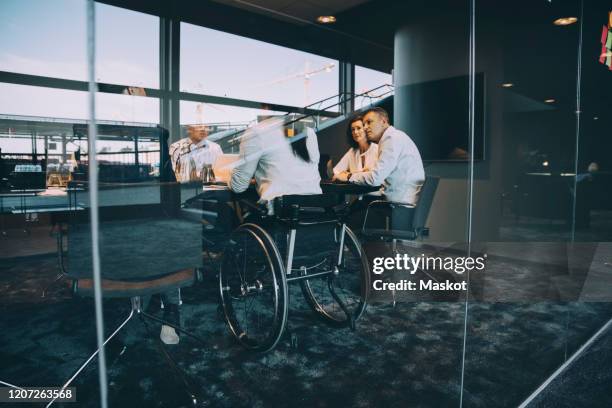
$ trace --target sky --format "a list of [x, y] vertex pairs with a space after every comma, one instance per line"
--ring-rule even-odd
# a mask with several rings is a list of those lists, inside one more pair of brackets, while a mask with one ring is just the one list
[[[181, 91], [296, 106], [303, 106], [338, 93], [338, 61], [198, 26], [181, 23]], [[87, 79], [86, 9], [84, 0], [0, 0], [0, 70], [83, 81]], [[159, 88], [159, 18], [154, 16], [96, 3], [96, 79], [100, 82], [151, 88]], [[87, 120], [87, 93], [0, 83], [0, 114], [39, 116]], [[154, 98], [99, 93], [96, 100], [97, 119], [152, 123], [159, 123], [159, 101]], [[182, 101], [180, 105], [180, 123], [250, 122], [268, 111]], [[391, 75], [358, 67], [356, 77], [358, 90], [369, 89], [391, 81]]]

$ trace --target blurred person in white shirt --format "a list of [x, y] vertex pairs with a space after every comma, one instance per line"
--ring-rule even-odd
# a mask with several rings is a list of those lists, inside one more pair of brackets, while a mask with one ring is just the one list
[[244, 192], [248, 187], [253, 177], [255, 180], [260, 203], [269, 203], [276, 197], [295, 194], [307, 195], [312, 194], [321, 194], [320, 177], [318, 170], [318, 164], [320, 157], [316, 133], [312, 129], [308, 128], [303, 132], [293, 137], [286, 137], [282, 119], [274, 118], [262, 122], [246, 131], [241, 140], [240, 147], [239, 159], [232, 171], [229, 186], [233, 192]]

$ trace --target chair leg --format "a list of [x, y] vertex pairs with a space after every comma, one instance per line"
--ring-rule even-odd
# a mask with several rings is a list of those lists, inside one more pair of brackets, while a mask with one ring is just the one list
[[[98, 348], [79, 368], [68, 380], [61, 388], [61, 391], [65, 390], [74, 380], [87, 366], [97, 355], [101, 349]], [[134, 315], [134, 311], [133, 307], [128, 316], [117, 328], [104, 342], [103, 345], [104, 346], [117, 335], [122, 328], [129, 322]], [[51, 406], [55, 402], [57, 398], [55, 398], [46, 405], [47, 408]]]
[[[154, 316], [149, 316], [143, 313], [140, 313], [140, 319], [147, 332], [150, 336], [156, 337], [156, 344], [159, 350], [164, 357], [167, 363], [174, 371], [176, 375], [180, 379], [183, 384], [187, 394], [191, 401], [194, 407], [198, 405], [198, 399], [195, 394], [193, 390], [195, 387], [190, 383], [184, 370], [179, 367], [177, 363], [168, 352], [162, 343], [160, 338], [151, 331], [150, 326], [146, 322], [145, 318], [151, 318]], [[158, 320], [157, 318], [152, 320]]]
[[58, 263], [59, 273], [57, 274], [52, 282], [43, 288], [41, 296], [43, 298], [45, 298], [48, 291], [52, 287], [67, 276], [66, 271], [64, 267], [64, 259], [63, 234], [60, 226], [57, 237], [56, 242], [57, 247]]
[[53, 281], [43, 288], [41, 296], [41, 298], [45, 298], [48, 291], [59, 282], [68, 276], [62, 272], [59, 272], [55, 277]]
[[143, 311], [139, 311], [140, 316], [157, 322], [171, 327], [178, 331], [178, 332], [186, 335], [192, 338], [202, 344], [207, 344], [205, 340], [189, 331], [180, 327], [174, 323], [165, 320], [157, 317], [148, 313]]

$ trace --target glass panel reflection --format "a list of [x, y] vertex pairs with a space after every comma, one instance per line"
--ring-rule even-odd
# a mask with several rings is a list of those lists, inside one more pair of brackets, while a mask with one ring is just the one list
[[[492, 5], [476, 2], [477, 36], [477, 59], [486, 75], [487, 163], [475, 163], [473, 238], [472, 248], [487, 255], [487, 268], [471, 274], [471, 295], [468, 308], [464, 393], [464, 403], [514, 405], [520, 404], [610, 318], [610, 309], [605, 302], [612, 300], [605, 276], [606, 245], [577, 242], [602, 229], [600, 223], [589, 231], [587, 226], [592, 216], [586, 196], [597, 170], [588, 163], [597, 160], [588, 153], [582, 161], [584, 141], [591, 139], [582, 130], [583, 112], [578, 104], [597, 62], [592, 58], [579, 60], [580, 34], [594, 31], [594, 24], [586, 18], [597, 9], [592, 2], [572, 1], [522, 4], [503, 2]], [[573, 21], [559, 25], [560, 17], [578, 17]], [[554, 401], [558, 398], [545, 389], [546, 401]], [[499, 387], [502, 382], [511, 386]]]

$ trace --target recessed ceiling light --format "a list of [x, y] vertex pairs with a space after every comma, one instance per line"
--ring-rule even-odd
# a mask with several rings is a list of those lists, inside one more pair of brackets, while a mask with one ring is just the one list
[[514, 86], [514, 84], [512, 83], [502, 83], [501, 87], [502, 86], [504, 88], [510, 88]]
[[570, 25], [576, 23], [578, 19], [575, 17], [562, 17], [564, 18], [559, 18], [554, 21], [554, 25], [561, 26], [565, 26]]
[[321, 16], [317, 17], [316, 21], [319, 23], [324, 24], [329, 24], [337, 22], [335, 16], [329, 15], [325, 15], [327, 16]]
[[548, 104], [556, 102], [556, 100], [552, 98], [548, 98], [550, 99], [547, 99], [543, 102], [548, 103], [550, 103]]

